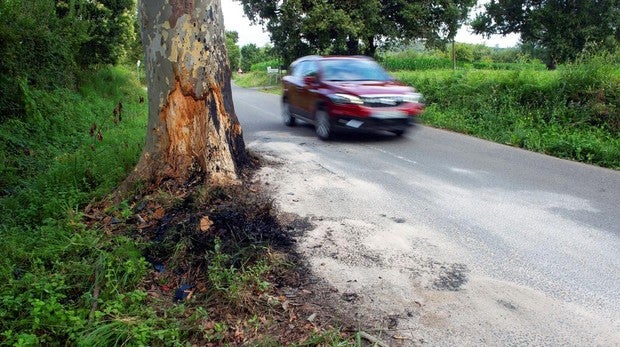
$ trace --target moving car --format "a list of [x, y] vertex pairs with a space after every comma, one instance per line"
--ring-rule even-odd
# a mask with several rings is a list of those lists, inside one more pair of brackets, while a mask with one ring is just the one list
[[306, 56], [293, 62], [288, 69], [288, 75], [283, 77], [282, 118], [286, 126], [295, 126], [297, 118], [314, 125], [318, 138], [325, 140], [330, 139], [335, 131], [343, 128], [355, 130], [369, 129], [389, 131], [397, 135], [402, 135], [424, 109], [422, 95], [413, 88], [397, 82], [378, 64], [371, 58], [360, 56]]

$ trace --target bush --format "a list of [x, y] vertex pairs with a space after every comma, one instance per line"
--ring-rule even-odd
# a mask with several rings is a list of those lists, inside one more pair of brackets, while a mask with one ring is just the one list
[[[388, 70], [394, 71], [405, 70], [424, 70], [447, 69], [452, 69], [453, 65], [451, 59], [434, 57], [413, 52], [401, 52], [403, 53], [388, 54], [379, 59], [382, 65]], [[458, 65], [462, 67], [462, 64]]]
[[250, 69], [250, 71], [262, 72], [266, 72], [268, 67], [273, 68], [279, 68], [281, 64], [279, 60], [271, 60], [257, 63], [252, 65]]
[[618, 111], [620, 107], [620, 80], [616, 60], [618, 55], [605, 55], [587, 58], [579, 63], [564, 66], [560, 71], [504, 70], [478, 70], [399, 72], [394, 73], [397, 78], [419, 89], [425, 96], [429, 106], [423, 118], [427, 123], [475, 135], [501, 143], [509, 144], [561, 157], [613, 168], [620, 168], [620, 132]]

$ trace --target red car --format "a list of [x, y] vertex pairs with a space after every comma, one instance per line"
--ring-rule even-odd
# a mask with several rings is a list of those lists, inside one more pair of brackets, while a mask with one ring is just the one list
[[380, 66], [372, 58], [357, 56], [336, 56], [330, 57], [308, 56], [299, 59], [292, 63], [288, 70], [289, 74], [283, 77], [282, 117], [286, 126], [294, 126], [298, 118], [314, 125], [319, 139], [328, 140], [338, 128], [385, 130], [401, 136], [408, 127], [412, 125], [415, 118], [423, 112], [424, 106], [421, 95], [415, 89], [397, 82]]

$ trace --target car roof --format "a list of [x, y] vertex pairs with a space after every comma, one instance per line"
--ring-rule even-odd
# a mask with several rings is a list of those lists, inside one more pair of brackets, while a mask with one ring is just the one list
[[314, 55], [305, 56], [300, 58], [291, 63], [291, 67], [293, 67], [301, 62], [306, 61], [314, 61], [325, 60], [340, 59], [344, 60], [349, 59], [363, 60], [374, 61], [371, 57], [360, 55], [349, 55], [351, 56], [344, 55], [332, 55], [328, 56]]

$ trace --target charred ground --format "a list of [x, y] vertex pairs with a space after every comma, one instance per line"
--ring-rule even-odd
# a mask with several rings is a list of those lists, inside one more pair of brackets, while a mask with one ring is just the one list
[[149, 264], [149, 274], [142, 284], [142, 290], [148, 293], [148, 302], [161, 317], [169, 316], [171, 311], [183, 311], [179, 316], [182, 339], [197, 345], [243, 344], [262, 345], [317, 345], [352, 341], [352, 335], [344, 322], [337, 321], [325, 299], [332, 290], [312, 274], [295, 249], [295, 236], [313, 227], [309, 221], [287, 213], [279, 213], [273, 201], [253, 178], [253, 173], [262, 165], [259, 157], [253, 157], [249, 166], [243, 173], [241, 185], [225, 187], [208, 187], [203, 184], [203, 176], [198, 172], [191, 182], [182, 186], [168, 184], [158, 187], [143, 187], [127, 201], [124, 209], [108, 206], [104, 203], [88, 207], [85, 214], [89, 222], [103, 228], [107, 234], [123, 234], [143, 245], [143, 256]]

